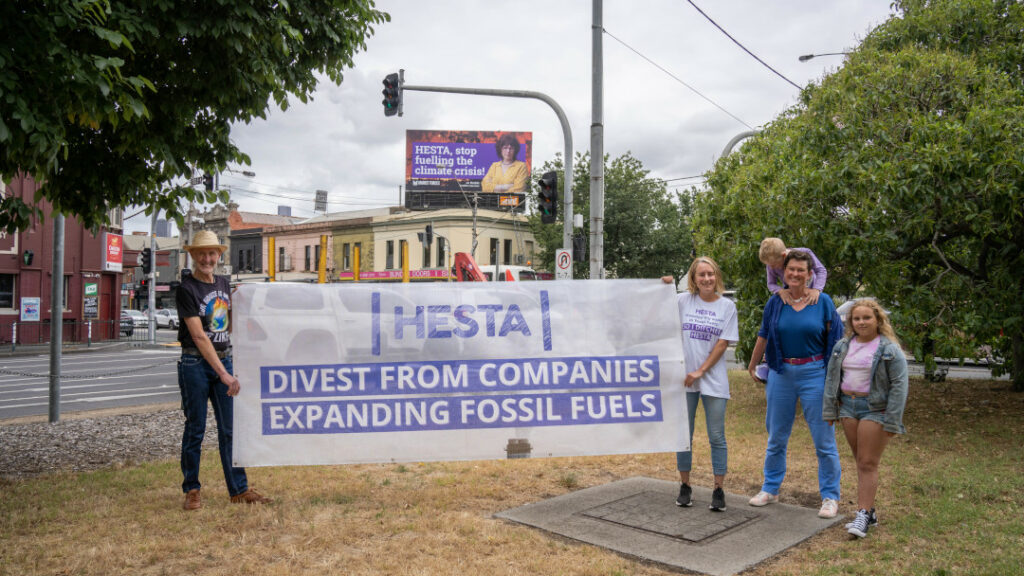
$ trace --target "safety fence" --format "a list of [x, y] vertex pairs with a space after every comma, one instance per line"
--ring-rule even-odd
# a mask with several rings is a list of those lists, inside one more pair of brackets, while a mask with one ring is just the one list
[[[61, 326], [61, 339], [63, 343], [88, 346], [94, 343], [121, 341], [146, 341], [148, 337], [148, 326], [137, 327], [129, 324], [111, 320], [65, 320]], [[54, 328], [49, 320], [36, 321], [0, 320], [0, 347], [9, 347], [13, 351], [20, 346], [36, 346], [50, 343]]]

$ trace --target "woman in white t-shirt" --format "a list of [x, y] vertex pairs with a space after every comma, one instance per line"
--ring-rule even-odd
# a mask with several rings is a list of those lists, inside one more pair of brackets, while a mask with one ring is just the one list
[[856, 300], [847, 317], [845, 337], [835, 344], [828, 366], [823, 399], [822, 417], [830, 424], [840, 421], [856, 461], [858, 474], [858, 514], [846, 527], [849, 533], [861, 538], [865, 537], [870, 526], [878, 524], [874, 504], [879, 481], [878, 468], [881, 457], [890, 437], [905, 432], [902, 420], [908, 389], [907, 363], [885, 312], [876, 301], [869, 299]]
[[[730, 393], [724, 353], [729, 343], [738, 341], [738, 324], [735, 304], [723, 296], [724, 282], [720, 268], [710, 257], [698, 257], [691, 265], [687, 274], [687, 291], [678, 295], [678, 307], [682, 328], [682, 337], [686, 374], [684, 383], [687, 400], [691, 450], [692, 446], [694, 422], [698, 403], [703, 403], [714, 476], [714, 488], [709, 508], [714, 511], [724, 511], [726, 507], [723, 485], [727, 469], [727, 446], [725, 434], [725, 410]], [[677, 468], [682, 483], [676, 505], [686, 507], [692, 506], [692, 490], [688, 482], [692, 463], [692, 451], [677, 452]], [[664, 282], [672, 282], [672, 277], [663, 277]]]

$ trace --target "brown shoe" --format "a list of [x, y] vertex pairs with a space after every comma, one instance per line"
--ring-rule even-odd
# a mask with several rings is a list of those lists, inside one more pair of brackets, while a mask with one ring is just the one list
[[230, 500], [233, 503], [260, 504], [268, 504], [272, 502], [271, 499], [260, 494], [256, 491], [252, 489], [247, 489], [246, 491], [231, 497]]
[[200, 509], [202, 506], [199, 489], [192, 489], [185, 494], [185, 499], [183, 505], [183, 509], [189, 511]]

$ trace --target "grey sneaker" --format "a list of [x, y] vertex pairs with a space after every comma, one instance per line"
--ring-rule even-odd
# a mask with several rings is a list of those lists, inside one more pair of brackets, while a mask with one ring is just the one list
[[864, 538], [867, 534], [870, 524], [870, 515], [866, 510], [862, 509], [858, 511], [858, 512], [854, 520], [850, 523], [847, 532], [860, 538]]
[[691, 500], [692, 491], [691, 487], [686, 483], [682, 483], [680, 489], [679, 495], [676, 501], [676, 505], [682, 507], [688, 507], [692, 506], [692, 498]]
[[721, 487], [716, 487], [713, 492], [711, 504], [709, 505], [709, 509], [713, 511], [717, 511], [721, 512], [726, 510], [726, 506], [724, 492]]

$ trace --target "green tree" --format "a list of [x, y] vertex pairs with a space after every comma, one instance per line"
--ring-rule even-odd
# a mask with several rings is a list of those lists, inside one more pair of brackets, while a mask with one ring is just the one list
[[[692, 242], [689, 231], [689, 224], [692, 202], [690, 193], [670, 194], [662, 180], [650, 178], [641, 161], [627, 153], [611, 161], [606, 158], [605, 172], [604, 266], [611, 278], [650, 278], [675, 273], [687, 266], [692, 254]], [[590, 194], [590, 154], [578, 154], [574, 160], [573, 181], [574, 212], [584, 215], [584, 227], [575, 231], [589, 237]], [[539, 268], [554, 269], [555, 250], [562, 247], [562, 222], [543, 226], [537, 213], [530, 216], [530, 227], [539, 245]], [[544, 165], [534, 176], [550, 170], [558, 171], [559, 190], [564, 191], [562, 159], [558, 156]], [[575, 278], [589, 278], [589, 263], [576, 264]], [[558, 212], [564, 218], [564, 206], [560, 203]]]
[[749, 350], [766, 296], [762, 267], [756, 257], [758, 242], [765, 236], [779, 236], [791, 246], [806, 245], [820, 255], [830, 271], [826, 292], [850, 297], [863, 287], [891, 307], [898, 332], [919, 358], [993, 356], [1012, 374], [1017, 389], [1024, 389], [1024, 158], [1024, 85], [1021, 72], [1024, 11], [1019, 3], [982, 0], [897, 2], [903, 13], [872, 32], [838, 72], [803, 90], [800, 102], [733, 154], [719, 161], [709, 175], [710, 192], [699, 198], [695, 216], [698, 250], [722, 254], [728, 274], [742, 278], [739, 295], [743, 331], [741, 349]]
[[[230, 142], [230, 124], [265, 117], [271, 100], [283, 110], [292, 96], [305, 103], [323, 75], [337, 83], [376, 25], [389, 20], [388, 14], [375, 10], [372, 0], [215, 0], [207, 2], [160, 0], [70, 0], [64, 1], [6, 0], [0, 4], [0, 175], [24, 170], [42, 184], [36, 200], [47, 199], [57, 211], [77, 215], [86, 226], [102, 226], [108, 206], [144, 205], [176, 213], [181, 200], [201, 197], [203, 193], [171, 185], [177, 178], [192, 176], [194, 167], [207, 172], [222, 170], [229, 163], [248, 163], [248, 157]], [[0, 230], [24, 228], [37, 210], [9, 197], [0, 204]]]

